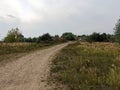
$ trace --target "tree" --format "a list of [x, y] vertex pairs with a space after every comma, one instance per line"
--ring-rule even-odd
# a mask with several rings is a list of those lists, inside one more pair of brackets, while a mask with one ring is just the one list
[[73, 33], [69, 32], [65, 32], [67, 33], [63, 33], [61, 37], [66, 40], [70, 40], [71, 41], [76, 40], [76, 37]]
[[38, 43], [41, 42], [47, 42], [52, 41], [52, 36], [48, 33], [44, 34], [43, 35], [38, 37], [37, 41]]
[[100, 39], [101, 37], [100, 41], [103, 42], [108, 42], [108, 38], [106, 33], [104, 33], [100, 35]]
[[97, 33], [95, 32], [90, 35], [86, 37], [88, 38], [86, 40], [89, 42], [94, 42], [101, 41], [100, 33]]
[[53, 38], [54, 41], [59, 41], [60, 38], [59, 35], [55, 35]]
[[114, 31], [115, 29], [114, 35], [115, 33], [115, 38], [116, 42], [120, 43], [120, 18], [115, 26]]
[[24, 38], [24, 41], [27, 42], [31, 42], [32, 44], [33, 41], [31, 37], [27, 38]]
[[24, 38], [24, 37], [21, 32], [20, 32], [18, 28], [14, 28], [16, 29], [11, 29], [10, 32], [9, 30], [7, 36], [4, 38], [4, 42], [10, 42], [8, 43], [17, 42], [22, 42]]
[[89, 42], [114, 42], [114, 35], [106, 34], [107, 33], [102, 33], [102, 34], [94, 32], [94, 33], [88, 36], [87, 35], [85, 40]]

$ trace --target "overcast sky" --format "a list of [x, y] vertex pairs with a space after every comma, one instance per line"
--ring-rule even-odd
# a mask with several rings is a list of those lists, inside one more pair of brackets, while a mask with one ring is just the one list
[[13, 28], [18, 27], [23, 34], [23, 35], [27, 37], [32, 36], [32, 37], [41, 35], [41, 34], [49, 32], [49, 33], [53, 35], [57, 34], [61, 35], [64, 32], [73, 32], [73, 33], [78, 35], [85, 34], [90, 34], [93, 32], [97, 32], [104, 33], [102, 32], [109, 33], [113, 33], [113, 29], [115, 25], [115, 24], [119, 18], [120, 14], [120, 0], [0, 0], [0, 38], [3, 38], [11, 28]]

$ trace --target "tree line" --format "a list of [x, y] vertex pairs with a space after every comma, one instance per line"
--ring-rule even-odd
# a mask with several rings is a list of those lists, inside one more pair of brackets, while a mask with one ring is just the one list
[[84, 35], [78, 36], [81, 41], [94, 42], [116, 42], [120, 43], [120, 19], [119, 19], [116, 24], [114, 28], [114, 34], [110, 34], [102, 33], [102, 34], [95, 32], [90, 35]]
[[24, 36], [20, 31], [18, 28], [14, 28], [16, 29], [11, 29], [10, 32], [9, 30], [7, 35], [4, 39], [4, 42], [10, 43], [17, 42], [28, 42], [35, 43], [48, 42], [52, 42], [52, 41], [56, 42], [60, 42], [71, 41], [76, 40], [76, 35], [72, 34], [74, 33], [69, 32], [63, 33], [61, 37], [58, 35], [53, 36], [48, 33], [46, 33], [38, 37], [32, 37], [34, 38], [29, 37], [29, 38], [24, 37]]
[[90, 42], [115, 42], [115, 36], [111, 34], [102, 33], [102, 34], [95, 32], [89, 35], [84, 35], [78, 36], [81, 41]]
[[79, 36], [72, 34], [74, 33], [68, 32], [66, 32], [62, 34], [62, 36], [57, 35], [53, 36], [48, 33], [46, 33], [38, 37], [32, 37], [34, 38], [29, 37], [29, 38], [24, 37], [24, 35], [20, 32], [19, 28], [11, 29], [10, 32], [9, 30], [7, 35], [4, 39], [4, 42], [12, 43], [13, 42], [34, 42], [38, 43], [43, 42], [50, 42], [52, 41], [57, 42], [72, 41], [77, 40], [89, 42], [116, 42], [120, 43], [120, 19], [119, 19], [116, 24], [114, 30], [114, 34], [110, 34], [102, 33], [102, 34], [95, 32], [89, 35], [77, 35]]

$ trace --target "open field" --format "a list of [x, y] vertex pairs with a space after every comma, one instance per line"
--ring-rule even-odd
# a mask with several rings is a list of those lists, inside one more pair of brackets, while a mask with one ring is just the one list
[[118, 44], [114, 43], [95, 43], [77, 42], [77, 43], [69, 45], [60, 52], [53, 61], [53, 66], [51, 69], [51, 74], [53, 78], [54, 76], [53, 80], [67, 86], [68, 88], [68, 90], [120, 90], [120, 47]]
[[32, 52], [36, 50], [42, 49], [47, 47], [50, 46], [57, 44], [58, 43], [0, 43], [0, 62], [2, 62], [6, 63], [6, 61], [10, 61], [18, 58], [25, 55], [30, 52]]

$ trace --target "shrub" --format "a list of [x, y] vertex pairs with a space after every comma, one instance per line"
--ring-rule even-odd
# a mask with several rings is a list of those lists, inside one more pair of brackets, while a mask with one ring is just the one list
[[20, 32], [18, 28], [14, 28], [16, 29], [11, 29], [10, 32], [9, 30], [7, 35], [4, 39], [4, 42], [12, 43], [13, 42], [22, 42], [24, 37]]

